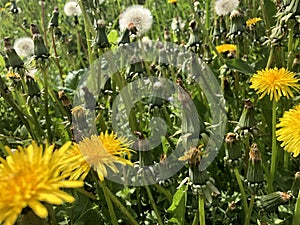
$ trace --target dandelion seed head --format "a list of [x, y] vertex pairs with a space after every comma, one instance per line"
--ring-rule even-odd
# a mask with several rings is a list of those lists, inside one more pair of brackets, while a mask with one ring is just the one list
[[29, 37], [24, 37], [22, 38], [16, 39], [14, 43], [14, 48], [19, 56], [23, 57], [27, 57], [28, 56], [33, 55], [34, 51], [34, 45], [33, 40]]
[[135, 5], [128, 7], [120, 16], [119, 22], [120, 28], [122, 32], [127, 28], [130, 26], [134, 26], [137, 30], [137, 36], [141, 36], [150, 30], [151, 27], [153, 22], [153, 18], [151, 13], [149, 9], [145, 8], [141, 5]]
[[82, 11], [78, 3], [74, 1], [70, 1], [66, 3], [64, 7], [64, 11], [67, 16], [77, 16], [81, 15]]
[[217, 0], [215, 4], [215, 12], [220, 16], [224, 16], [229, 14], [234, 10], [238, 8], [239, 4], [239, 0]]

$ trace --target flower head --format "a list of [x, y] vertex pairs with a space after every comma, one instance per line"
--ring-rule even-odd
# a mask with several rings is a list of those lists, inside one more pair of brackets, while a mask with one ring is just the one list
[[20, 147], [15, 152], [6, 146], [6, 150], [9, 154], [6, 159], [0, 158], [0, 223], [5, 223], [3, 225], [14, 224], [18, 216], [21, 212], [23, 208], [30, 207], [36, 215], [42, 218], [46, 218], [48, 214], [46, 207], [41, 203], [43, 202], [59, 205], [65, 202], [72, 202], [76, 199], [59, 188], [73, 188], [83, 186], [83, 182], [68, 179], [70, 175], [70, 173], [64, 171], [65, 163], [63, 156], [71, 144], [67, 143], [60, 148], [54, 151], [54, 145], [48, 146], [45, 149], [34, 142], [25, 148]]
[[74, 1], [70, 1], [66, 3], [64, 7], [64, 11], [67, 16], [77, 16], [81, 15], [82, 11], [78, 3], [79, 2]]
[[257, 71], [250, 80], [252, 84], [250, 87], [256, 90], [257, 94], [261, 94], [260, 99], [262, 99], [266, 94], [270, 95], [270, 101], [274, 98], [276, 102], [279, 101], [280, 97], [282, 96], [286, 96], [287, 98], [291, 97], [295, 97], [294, 96], [291, 89], [293, 89], [298, 92], [299, 92], [300, 86], [297, 82], [300, 80], [296, 78], [295, 77], [295, 73], [289, 71], [284, 68], [279, 69], [275, 67], [276, 68], [270, 69], [268, 69]]
[[237, 49], [236, 45], [232, 44], [221, 44], [223, 45], [216, 46], [216, 48], [218, 52], [218, 53], [231, 52], [237, 51], [235, 50]]
[[279, 119], [280, 123], [275, 127], [279, 128], [276, 132], [277, 139], [278, 141], [282, 141], [281, 147], [282, 147], [288, 152], [293, 153], [293, 156], [296, 157], [300, 154], [300, 150], [299, 146], [300, 140], [300, 105], [297, 105], [297, 106], [284, 113], [283, 117]]
[[122, 157], [126, 154], [128, 155], [128, 158], [130, 158], [130, 154], [132, 150], [129, 149], [129, 143], [127, 139], [120, 137], [119, 139], [114, 133], [108, 134], [108, 132], [104, 133], [102, 132], [99, 136], [93, 135], [89, 138], [84, 138], [78, 145], [79, 149], [87, 162], [94, 168], [98, 174], [99, 178], [102, 182], [107, 175], [107, 171], [106, 167], [108, 167], [115, 173], [119, 172], [117, 167], [116, 167], [115, 163], [119, 163], [125, 165], [133, 165], [130, 161]]
[[248, 27], [252, 27], [258, 22], [262, 21], [262, 19], [257, 17], [253, 18], [251, 18], [246, 21], [246, 26]]
[[149, 9], [145, 8], [141, 5], [135, 5], [128, 7], [120, 16], [119, 22], [120, 28], [122, 32], [129, 28], [133, 26], [137, 29], [137, 35], [140, 36], [144, 34], [148, 31], [149, 31], [152, 25], [153, 19], [152, 15]]
[[33, 55], [34, 51], [34, 44], [32, 38], [28, 37], [24, 37], [22, 38], [16, 39], [14, 43], [14, 48], [19, 56], [26, 57], [32, 55]]
[[177, 3], [177, 0], [168, 0], [168, 3], [173, 4]]
[[215, 4], [215, 10], [217, 14], [217, 15], [222, 16], [229, 14], [234, 10], [238, 8], [239, 4], [239, 0], [217, 0]]

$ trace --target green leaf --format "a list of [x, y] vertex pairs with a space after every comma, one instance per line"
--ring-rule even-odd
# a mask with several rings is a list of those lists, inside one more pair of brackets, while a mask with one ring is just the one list
[[73, 71], [69, 72], [67, 76], [66, 77], [65, 82], [65, 86], [70, 89], [75, 90], [76, 90], [77, 87], [82, 76], [86, 71], [85, 69], [79, 69], [81, 70]]
[[173, 200], [171, 206], [166, 210], [174, 216], [170, 219], [169, 218], [169, 222], [171, 222], [179, 224], [184, 224], [185, 213], [186, 207], [187, 191], [188, 187], [187, 185], [182, 185], [176, 192], [173, 197]]
[[236, 70], [242, 73], [246, 74], [250, 74], [250, 75], [254, 73], [255, 73], [255, 71], [253, 67], [246, 62], [240, 59], [231, 59], [233, 60], [228, 60], [226, 63], [227, 67], [233, 70]]

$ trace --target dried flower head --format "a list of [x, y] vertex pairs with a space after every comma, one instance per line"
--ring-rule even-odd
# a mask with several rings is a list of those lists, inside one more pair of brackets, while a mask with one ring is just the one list
[[16, 39], [14, 43], [14, 48], [19, 56], [23, 57], [27, 57], [28, 56], [33, 55], [34, 51], [34, 43], [32, 39], [33, 38], [28, 37], [24, 37], [22, 38]]
[[256, 90], [257, 94], [261, 94], [260, 99], [262, 99], [266, 94], [270, 95], [270, 100], [274, 99], [277, 103], [282, 96], [288, 97], [294, 97], [292, 89], [299, 92], [300, 86], [298, 83], [299, 79], [295, 78], [295, 73], [291, 72], [284, 68], [279, 69], [275, 67], [276, 68], [270, 69], [268, 68], [264, 70], [257, 71], [250, 80], [252, 84], [250, 87]]
[[222, 16], [230, 14], [233, 10], [237, 9], [239, 5], [239, 0], [217, 0], [215, 4], [215, 10], [217, 14], [217, 15]]
[[82, 11], [78, 3], [79, 2], [74, 1], [70, 1], [66, 3], [64, 7], [64, 11], [67, 16], [77, 16], [81, 15]]
[[285, 112], [282, 118], [279, 119], [280, 123], [275, 127], [279, 128], [276, 132], [277, 139], [278, 141], [282, 141], [281, 147], [282, 147], [288, 152], [293, 153], [293, 156], [296, 157], [300, 154], [300, 150], [299, 146], [300, 140], [300, 105], [298, 105], [288, 111]]
[[128, 7], [120, 16], [119, 22], [120, 28], [122, 32], [126, 29], [132, 28], [133, 25], [137, 30], [137, 34], [138, 36], [142, 36], [144, 34], [148, 31], [149, 31], [152, 25], [153, 19], [152, 15], [149, 9], [145, 8], [141, 5], [135, 5]]

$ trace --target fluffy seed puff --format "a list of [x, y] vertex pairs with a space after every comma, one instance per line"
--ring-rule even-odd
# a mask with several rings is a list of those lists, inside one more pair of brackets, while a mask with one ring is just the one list
[[120, 15], [119, 19], [119, 23], [120, 29], [122, 32], [129, 28], [133, 26], [137, 29], [137, 36], [141, 36], [150, 30], [151, 27], [153, 22], [153, 17], [149, 9], [145, 8], [141, 5], [134, 5], [129, 7]]
[[238, 8], [239, 4], [239, 0], [217, 0], [215, 4], [215, 12], [216, 12], [218, 16], [224, 16], [229, 14], [234, 10]]
[[74, 1], [70, 1], [66, 3], [64, 7], [64, 11], [67, 16], [77, 16], [81, 15], [82, 11], [78, 3], [79, 2]]

